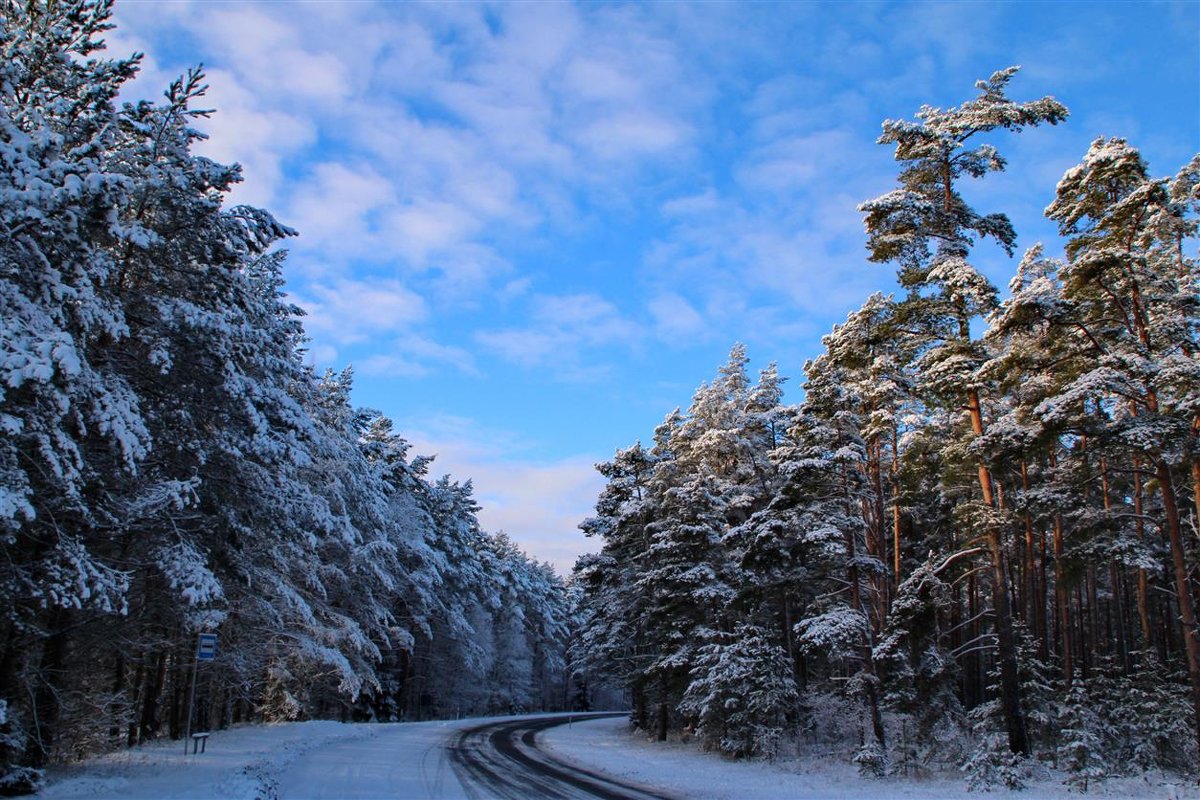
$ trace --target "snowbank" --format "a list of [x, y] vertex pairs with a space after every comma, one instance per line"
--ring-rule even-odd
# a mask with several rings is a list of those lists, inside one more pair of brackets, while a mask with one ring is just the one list
[[[962, 775], [944, 774], [920, 779], [896, 778], [877, 780], [860, 777], [854, 765], [842, 760], [807, 758], [781, 760], [774, 763], [733, 761], [699, 751], [693, 746], [676, 742], [656, 743], [630, 733], [626, 721], [618, 718], [578, 722], [546, 731], [541, 739], [545, 749], [564, 759], [693, 800], [771, 800], [775, 798], [819, 798], [831, 800], [858, 800], [886, 798], [922, 798], [930, 800], [978, 800], [991, 796], [1044, 800], [1081, 797], [1061, 783], [1061, 777], [1049, 774], [1020, 794], [1001, 790], [989, 794], [967, 791]], [[1156, 776], [1149, 779], [1115, 779], [1092, 786], [1087, 796], [1155, 800], [1181, 800], [1200, 797], [1200, 788]]]
[[388, 726], [344, 724], [328, 720], [270, 725], [250, 725], [212, 732], [204, 754], [184, 755], [182, 742], [160, 742], [99, 757], [77, 765], [52, 769], [48, 775], [48, 786], [37, 797], [52, 800], [75, 798], [119, 797], [123, 800], [257, 800], [274, 797], [278, 780], [295, 760], [307, 751], [340, 741], [373, 737]]

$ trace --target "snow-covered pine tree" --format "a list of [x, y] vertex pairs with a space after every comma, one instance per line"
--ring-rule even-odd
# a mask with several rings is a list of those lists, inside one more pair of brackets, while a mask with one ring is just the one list
[[1076, 324], [1088, 333], [1087, 344], [1095, 365], [1038, 408], [1043, 419], [1052, 422], [1097, 396], [1123, 398], [1129, 411], [1112, 435], [1152, 469], [1162, 506], [1162, 527], [1169, 545], [1178, 606], [1200, 749], [1200, 643], [1196, 631], [1196, 617], [1176, 485], [1178, 472], [1192, 473], [1194, 434], [1200, 409], [1196, 387], [1200, 382], [1196, 358], [1198, 317], [1195, 273], [1179, 255], [1177, 237], [1169, 232], [1187, 229], [1186, 207], [1171, 202], [1167, 181], [1151, 179], [1144, 158], [1124, 140], [1100, 138], [1093, 142], [1082, 163], [1066, 172], [1046, 213], [1069, 239], [1066, 246], [1068, 261], [1062, 271], [1065, 296], [1076, 305]]
[[319, 378], [303, 365], [300, 311], [284, 300], [279, 240], [293, 233], [263, 210], [223, 205], [241, 171], [192, 154], [205, 79], [197, 70], [170, 84], [162, 101], [116, 106], [115, 98], [136, 71], [138, 59], [98, 59], [112, 6], [106, 0], [3, 3], [0, 15], [0, 366], [0, 780], [37, 781], [36, 766], [55, 756], [182, 732], [187, 672], [198, 630], [220, 630], [223, 653], [197, 699], [198, 718], [214, 726], [249, 718], [431, 710], [461, 666], [474, 684], [496, 656], [469, 620], [489, 617], [503, 584], [524, 611], [526, 650], [533, 651], [532, 686], [545, 697], [561, 660], [561, 584], [532, 561], [491, 557], [467, 485], [425, 479], [426, 459], [405, 460], [405, 446], [382, 418], [353, 410], [349, 371]]
[[612, 460], [596, 466], [607, 482], [596, 503], [596, 515], [583, 521], [580, 527], [588, 537], [598, 537], [602, 544], [599, 554], [581, 556], [575, 566], [573, 579], [581, 591], [579, 613], [581, 617], [572, 659], [576, 669], [594, 680], [630, 690], [633, 706], [633, 722], [640, 730], [649, 727], [646, 669], [653, 659], [653, 645], [647, 634], [643, 612], [645, 599], [635, 589], [644, 556], [650, 542], [646, 527], [656, 514], [648, 485], [658, 456], [638, 443], [616, 452]]
[[[968, 787], [986, 789], [998, 784], [1010, 789], [1022, 789], [1033, 765], [1028, 759], [1008, 749], [1002, 708], [997, 685], [1001, 678], [998, 668], [994, 665], [988, 675], [992, 698], [968, 712], [976, 738], [975, 749], [962, 767], [968, 778]], [[1022, 712], [1028, 726], [1032, 758], [1052, 751], [1058, 743], [1058, 718], [1056, 714], [1055, 683], [1046, 664], [1038, 656], [1036, 643], [1023, 626], [1018, 631], [1018, 659], [1022, 689]]]
[[1109, 769], [1101, 735], [1101, 721], [1093, 709], [1093, 703], [1086, 685], [1080, 681], [1070, 688], [1060, 706], [1057, 722], [1060, 740], [1057, 750], [1058, 766], [1067, 773], [1066, 783], [1082, 792], [1087, 792], [1089, 785], [1103, 778]]
[[886, 616], [888, 604], [903, 575], [904, 523], [902, 488], [903, 441], [919, 416], [913, 388], [912, 362], [914, 339], [907, 334], [893, 299], [876, 292], [822, 340], [826, 350], [819, 360], [828, 369], [834, 369], [856, 405], [852, 410], [858, 415], [860, 432], [865, 446], [865, 462], [862, 469], [869, 483], [869, 493], [862, 498], [866, 528], [865, 543], [868, 553], [891, 567], [891, 574], [877, 571], [870, 574], [875, 618], [880, 625]]
[[[843, 669], [852, 694], [862, 697], [868, 713], [875, 746], [886, 763], [887, 745], [880, 704], [880, 688], [873, 654], [875, 634], [882, 623], [872, 596], [887, 584], [879, 578], [887, 573], [882, 559], [866, 549], [873, 489], [867, 470], [867, 445], [862, 436], [861, 399], [854, 395], [845, 372], [825, 354], [806, 364], [806, 396], [790, 436], [795, 444], [783, 462], [788, 491], [801, 500], [800, 514], [805, 537], [826, 538], [833, 547], [824, 554], [832, 558], [831, 570], [819, 576], [821, 583], [810, 588], [819, 597], [794, 627], [801, 649]], [[845, 592], [836, 588], [844, 582]]]
[[785, 731], [787, 718], [797, 699], [797, 691], [787, 655], [766, 631], [747, 623], [739, 623], [732, 632], [706, 631], [706, 642], [698, 648], [691, 672], [691, 679], [679, 707], [682, 714], [695, 720], [695, 733], [706, 747], [737, 757], [774, 757]]
[[[131, 335], [121, 299], [111, 288], [121, 245], [142, 235], [110, 211], [132, 204], [132, 185], [108, 160], [121, 135], [115, 97], [137, 69], [137, 59], [100, 59], [101, 36], [108, 27], [108, 4], [63, 3], [52, 6], [7, 4], [0, 11], [0, 243], [0, 595], [3, 620], [0, 643], [0, 702], [5, 702], [5, 733], [0, 748], [0, 781], [19, 758], [41, 766], [55, 750], [62, 705], [54, 688], [69, 651], [64, 627], [74, 618], [115, 615], [124, 611], [129, 577], [108, 559], [109, 533], [93, 511], [98, 476], [133, 476], [150, 445], [142, 409], [119, 368], [101, 355], [105, 347]], [[42, 686], [34, 705], [24, 688]], [[28, 681], [36, 670], [47, 682]], [[31, 779], [36, 772], [14, 771]]]
[[[983, 435], [985, 428], [980, 382], [975, 376], [984, 356], [971, 331], [971, 320], [994, 309], [997, 291], [968, 259], [976, 237], [990, 237], [1011, 254], [1016, 235], [1005, 214], [981, 215], [968, 205], [958, 190], [960, 181], [1003, 169], [1006, 163], [994, 146], [987, 144], [970, 145], [989, 132], [1058, 123], [1067, 117], [1067, 109], [1051, 97], [1017, 104], [1006, 96], [1007, 85], [1018, 69], [1012, 66], [976, 83], [980, 96], [950, 110], [923, 106], [915, 121], [887, 120], [879, 143], [896, 145], [895, 159], [904, 165], [899, 177], [900, 188], [862, 204], [871, 260], [897, 263], [899, 282], [910, 293], [902, 303], [907, 307], [909, 324], [921, 328], [925, 341], [919, 364], [926, 393], [953, 407], [965, 406], [973, 437]], [[1001, 688], [1010, 746], [1015, 753], [1029, 752], [1021, 709], [1003, 537], [998, 523], [985, 524], [991, 568], [994, 621], [1003, 676]], [[988, 511], [996, 507], [993, 480], [987, 465], [979, 461], [977, 472], [982, 504]]]
[[[1034, 411], [1042, 401], [1056, 393], [1081, 366], [1073, 340], [1072, 306], [1063, 296], [1059, 277], [1060, 262], [1044, 257], [1040, 243], [1026, 252], [1009, 286], [1010, 295], [991, 316], [985, 337], [993, 356], [981, 369], [1004, 393], [1010, 404], [1004, 414], [991, 423], [982, 443], [990, 459], [1015, 465], [1020, 477], [1019, 488], [1012, 498], [1013, 510], [1023, 523], [1023, 588], [1026, 622], [1040, 637], [1044, 654], [1056, 649], [1068, 685], [1073, 676], [1073, 657], [1071, 609], [1064, 551], [1064, 513], [1077, 507], [1078, 496], [1067, 484], [1050, 480], [1059, 473], [1056, 454], [1064, 428], [1047, 428]], [[1045, 563], [1035, 565], [1049, 525], [1054, 531], [1054, 575], [1056, 620], [1047, 620], [1046, 609]]]
[[964, 562], [971, 554], [961, 551], [939, 560], [930, 557], [901, 582], [880, 640], [874, 651], [874, 656], [884, 676], [885, 698], [888, 707], [908, 717], [915, 723], [913, 751], [921, 764], [962, 754], [967, 732], [966, 716], [957, 688], [961, 672], [948, 647], [945, 619], [954, 605], [951, 587], [956, 573], [961, 573]]
[[782, 382], [772, 365], [761, 373], [758, 385], [752, 385], [746, 372], [747, 358], [744, 346], [737, 344], [715, 380], [698, 388], [686, 414], [660, 428], [661, 450], [670, 457], [658, 459], [649, 485], [656, 518], [645, 527], [650, 539], [645, 568], [638, 582], [642, 597], [649, 597], [645, 616], [658, 651], [649, 671], [659, 690], [658, 735], [664, 738], [671, 719], [670, 710], [678, 705], [689, 682], [690, 662], [705, 639], [705, 629], [726, 630], [742, 619], [737, 589], [751, 583], [741, 571], [741, 539], [730, 532], [767, 504], [777, 487], [773, 451], [780, 442], [779, 426], [789, 413], [779, 406]]
[[645, 671], [657, 705], [657, 736], [664, 741], [671, 723], [671, 714], [680, 701], [689, 682], [690, 670], [705, 629], [727, 624], [728, 607], [735, 596], [732, 568], [720, 543], [726, 524], [719, 490], [713, 491], [711, 473], [675, 473], [679, 461], [673, 458], [669, 472], [660, 460], [651, 484], [659, 516], [646, 527], [650, 542], [635, 588], [645, 600], [645, 622], [649, 638], [655, 645], [655, 658]]

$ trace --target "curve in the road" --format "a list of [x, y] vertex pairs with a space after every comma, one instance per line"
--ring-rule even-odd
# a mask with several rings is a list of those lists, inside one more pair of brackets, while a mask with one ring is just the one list
[[474, 798], [497, 797], [509, 800], [528, 800], [533, 797], [560, 800], [583, 797], [607, 800], [673, 800], [669, 796], [592, 771], [558, 759], [539, 749], [536, 736], [540, 731], [576, 720], [618, 716], [623, 714], [565, 715], [491, 723], [466, 729], [456, 734], [448, 745], [452, 765], [467, 793]]

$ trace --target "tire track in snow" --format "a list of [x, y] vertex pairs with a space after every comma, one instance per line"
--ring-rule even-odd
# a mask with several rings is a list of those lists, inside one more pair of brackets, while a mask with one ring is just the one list
[[[495, 797], [505, 800], [527, 800], [532, 797], [550, 800], [575, 800], [579, 798], [601, 798], [605, 800], [674, 800], [669, 796], [592, 771], [553, 757], [538, 749], [537, 734], [543, 730], [572, 722], [574, 715], [557, 716], [490, 723], [466, 729], [453, 736], [447, 744], [451, 763], [465, 791], [472, 800]], [[588, 715], [589, 719], [624, 714]]]

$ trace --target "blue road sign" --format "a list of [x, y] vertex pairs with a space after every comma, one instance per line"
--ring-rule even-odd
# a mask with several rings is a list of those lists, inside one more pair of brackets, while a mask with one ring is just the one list
[[200, 633], [199, 636], [196, 656], [198, 660], [202, 660], [209, 661], [215, 658], [217, 643], [217, 635], [214, 633]]

